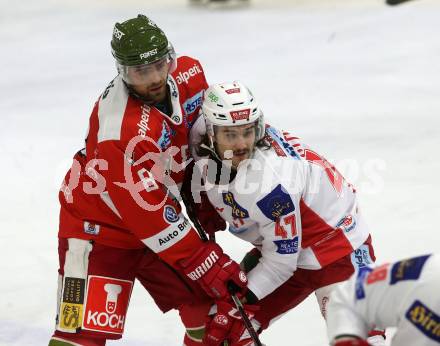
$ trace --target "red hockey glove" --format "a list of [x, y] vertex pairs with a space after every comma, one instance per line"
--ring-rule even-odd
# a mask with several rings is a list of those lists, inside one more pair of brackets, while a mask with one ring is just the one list
[[240, 268], [240, 266], [227, 255], [226, 255], [218, 244], [211, 242], [207, 242], [188, 259], [184, 260], [180, 264], [184, 272], [190, 279], [199, 283], [209, 296], [219, 299], [228, 299], [230, 295], [228, 288], [229, 285], [233, 286], [237, 293], [244, 294], [247, 289], [247, 278], [245, 274]]
[[334, 346], [370, 346], [370, 344], [365, 340], [353, 337], [354, 338], [344, 338], [335, 341]]
[[[238, 310], [231, 304], [225, 301], [217, 301], [217, 311], [215, 315], [210, 316], [205, 328], [205, 335], [203, 340], [203, 344], [209, 346], [216, 346], [223, 345], [223, 341], [228, 341], [228, 345], [233, 346], [242, 346], [253, 345], [253, 342], [248, 333]], [[251, 321], [258, 307], [250, 305], [244, 305], [243, 308]]]

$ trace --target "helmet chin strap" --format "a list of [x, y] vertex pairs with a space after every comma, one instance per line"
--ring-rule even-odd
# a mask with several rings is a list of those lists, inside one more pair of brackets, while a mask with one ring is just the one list
[[211, 138], [209, 138], [210, 142], [210, 144], [209, 146], [203, 143], [199, 146], [202, 148], [210, 152], [214, 158], [221, 162], [222, 162], [222, 160], [215, 149], [213, 142]]

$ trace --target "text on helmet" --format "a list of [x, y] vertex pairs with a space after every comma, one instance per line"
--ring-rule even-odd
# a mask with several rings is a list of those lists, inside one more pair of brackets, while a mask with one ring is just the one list
[[231, 111], [230, 113], [233, 120], [236, 121], [240, 120], [249, 119], [250, 113], [250, 109], [243, 109], [245, 110]]
[[229, 89], [225, 90], [225, 91], [228, 95], [236, 93], [240, 93], [240, 88], [231, 88], [233, 89]]
[[122, 37], [122, 36], [126, 35], [116, 27], [115, 26], [113, 34], [115, 38], [117, 38], [119, 41]]
[[219, 97], [212, 92], [211, 91], [208, 95], [208, 97], [211, 101], [215, 103], [218, 102], [219, 98]]
[[140, 55], [140, 59], [145, 59], [151, 57], [149, 56], [153, 56], [157, 54], [158, 50], [156, 47], [155, 49], [153, 49], [147, 52], [145, 52], [141, 54]]

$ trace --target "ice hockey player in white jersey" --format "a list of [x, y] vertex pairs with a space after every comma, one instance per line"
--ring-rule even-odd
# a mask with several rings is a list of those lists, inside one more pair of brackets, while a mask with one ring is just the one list
[[440, 258], [438, 254], [415, 257], [389, 264], [385, 264], [374, 268], [365, 267], [355, 273], [350, 280], [337, 286], [332, 293], [327, 312], [327, 322], [329, 339], [334, 346], [368, 346], [365, 337], [372, 326], [387, 327], [398, 327], [391, 342], [391, 346], [435, 346], [440, 344]]
[[[373, 263], [375, 259], [370, 234], [358, 205], [355, 190], [327, 160], [289, 133], [280, 131], [264, 122], [263, 114], [253, 95], [246, 86], [239, 82], [212, 85], [205, 92], [201, 116], [194, 126], [190, 141], [191, 149], [196, 162], [192, 180], [192, 191], [195, 202], [202, 202], [204, 192], [219, 214], [229, 225], [230, 233], [256, 246], [245, 258], [242, 263], [248, 273], [248, 291], [246, 302], [260, 306], [254, 317], [262, 331], [268, 327], [272, 321], [296, 306], [310, 294], [315, 292], [323, 317], [325, 314], [330, 292], [334, 284], [348, 279], [356, 269]], [[383, 336], [375, 336], [377, 346], [384, 343]], [[199, 206], [195, 209], [201, 214], [204, 208]], [[214, 328], [211, 324], [206, 333]]]

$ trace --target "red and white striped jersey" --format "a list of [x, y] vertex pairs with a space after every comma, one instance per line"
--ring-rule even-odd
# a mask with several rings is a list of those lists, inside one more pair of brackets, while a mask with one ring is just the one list
[[60, 193], [61, 210], [59, 236], [93, 240], [111, 246], [122, 248], [140, 248], [146, 245], [163, 259], [171, 264], [193, 252], [201, 242], [198, 235], [181, 212], [180, 204], [173, 198], [183, 179], [184, 167], [188, 157], [188, 133], [197, 116], [207, 84], [203, 70], [199, 62], [189, 57], [178, 57], [176, 70], [168, 77], [167, 83], [169, 88], [173, 113], [169, 117], [155, 107], [146, 105], [140, 100], [131, 96], [120, 76], [116, 77], [107, 87], [94, 106], [89, 123], [89, 129], [86, 141], [86, 149], [76, 154], [72, 167], [67, 175]]
[[281, 132], [270, 126], [266, 126], [266, 139], [270, 144], [270, 149], [256, 148], [252, 158], [241, 163], [235, 177], [232, 181], [222, 179], [225, 183], [218, 182], [211, 184], [211, 168], [205, 169], [199, 157], [198, 165], [204, 173], [205, 187], [208, 198], [218, 212], [229, 224], [229, 231], [238, 237], [251, 243], [260, 248], [262, 255], [259, 263], [249, 274], [249, 288], [260, 299], [272, 292], [289, 278], [298, 267], [306, 269], [319, 269], [351, 253], [365, 242], [369, 235], [369, 231], [359, 210], [355, 190], [327, 160], [304, 144], [297, 138], [286, 132]]

